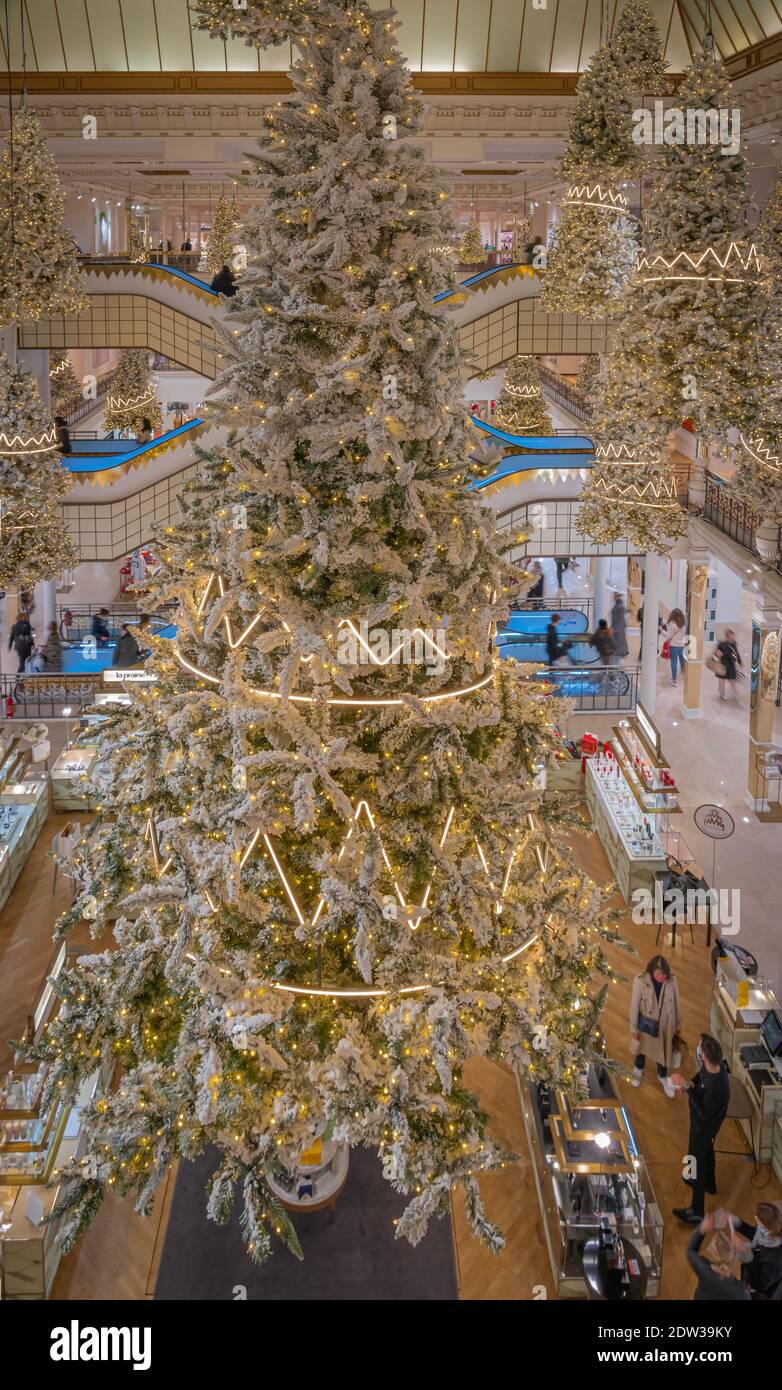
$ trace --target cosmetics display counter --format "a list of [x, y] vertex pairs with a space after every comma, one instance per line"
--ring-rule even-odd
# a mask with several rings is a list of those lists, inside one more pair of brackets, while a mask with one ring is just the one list
[[53, 809], [57, 811], [64, 811], [94, 809], [95, 794], [88, 785], [89, 773], [98, 751], [97, 744], [84, 744], [65, 748], [56, 759], [51, 773]]
[[[3, 1299], [44, 1299], [50, 1295], [61, 1252], [56, 1242], [60, 1221], [45, 1222], [61, 1196], [57, 1175], [70, 1160], [79, 1155], [80, 1115], [95, 1091], [99, 1078], [98, 1071], [83, 1084], [75, 1105], [69, 1106], [56, 1099], [44, 1105], [43, 1096], [47, 1066], [15, 1057], [12, 1069], [0, 1080], [0, 1266]], [[55, 1013], [59, 1002], [52, 983], [63, 968], [88, 947], [68, 947], [64, 942], [57, 952], [41, 988], [28, 1023], [28, 1037], [35, 1040]]]
[[42, 779], [19, 782], [6, 782], [0, 794], [0, 908], [5, 905], [43, 826], [48, 814], [48, 793], [46, 781]]
[[554, 1298], [588, 1298], [588, 1280], [596, 1243], [603, 1253], [610, 1250], [617, 1281], [642, 1286], [646, 1297], [659, 1295], [662, 1259], [663, 1223], [644, 1160], [640, 1155], [626, 1111], [606, 1068], [591, 1066], [586, 1079], [588, 1099], [580, 1101], [564, 1092], [549, 1091], [524, 1076], [518, 1076], [521, 1103], [554, 1283]]
[[636, 717], [621, 721], [612, 731], [612, 739], [588, 761], [586, 768], [586, 800], [594, 826], [606, 852], [618, 886], [626, 901], [630, 902], [634, 891], [641, 887], [653, 893], [656, 876], [667, 871], [669, 816], [679, 813], [678, 792], [669, 765], [662, 759], [658, 731], [640, 705]]

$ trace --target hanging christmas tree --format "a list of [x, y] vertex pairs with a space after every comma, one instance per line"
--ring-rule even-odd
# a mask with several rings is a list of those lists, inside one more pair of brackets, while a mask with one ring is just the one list
[[667, 63], [664, 57], [659, 30], [646, 0], [626, 0], [612, 35], [611, 48], [616, 62], [622, 73], [627, 91], [660, 96], [669, 90], [670, 84], [667, 74]]
[[132, 263], [141, 263], [146, 261], [146, 250], [144, 238], [139, 221], [133, 213], [129, 212], [127, 216], [127, 260]]
[[561, 177], [571, 183], [595, 180], [597, 174], [609, 185], [632, 177], [642, 168], [643, 158], [641, 148], [633, 140], [630, 93], [625, 71], [619, 67], [611, 45], [605, 42], [596, 51], [577, 83], [576, 95], [569, 114], [567, 145], [560, 166]]
[[[636, 400], [644, 411], [651, 396], [670, 429], [689, 417], [708, 449], [726, 446], [729, 429], [752, 427], [763, 400], [763, 305], [757, 249], [744, 234], [744, 212], [749, 200], [748, 170], [742, 150], [732, 153], [718, 143], [683, 142], [664, 145], [648, 204], [644, 239], [645, 251], [639, 263], [637, 280], [622, 311], [624, 362]], [[677, 92], [677, 105], [684, 110], [734, 109], [735, 100], [721, 61], [709, 50], [696, 57]], [[609, 360], [608, 377], [614, 375], [614, 364]]]
[[79, 561], [70, 534], [61, 514], [61, 499], [70, 486], [69, 474], [61, 465], [55, 429], [43, 406], [34, 377], [13, 367], [4, 354], [0, 353], [0, 588], [18, 591], [31, 588], [40, 580], [52, 578]]
[[596, 544], [607, 544], [616, 539], [624, 539], [639, 553], [667, 553], [687, 528], [687, 515], [678, 500], [675, 474], [658, 442], [636, 436], [630, 443], [623, 438], [597, 444], [596, 460], [582, 494], [575, 520], [576, 528]]
[[459, 264], [466, 266], [471, 266], [482, 264], [487, 258], [478, 224], [473, 222], [468, 225], [462, 237], [459, 248]]
[[227, 196], [223, 195], [217, 200], [212, 225], [204, 255], [204, 269], [212, 278], [225, 266], [231, 266], [235, 244], [237, 240], [239, 223], [235, 205]]
[[55, 165], [45, 141], [37, 114], [25, 105], [13, 112], [12, 139], [6, 138], [0, 165], [0, 318], [6, 323], [80, 313], [87, 305], [74, 239], [64, 223], [64, 202]]
[[[445, 191], [419, 145], [423, 109], [395, 43], [396, 20], [364, 3], [252, 1], [244, 12], [225, 1], [196, 7], [216, 38], [243, 35], [260, 48], [296, 40], [293, 93], [267, 114], [250, 187], [257, 204], [244, 229], [253, 264], [228, 314], [216, 407], [237, 431], [180, 496], [182, 523], [167, 529], [150, 602], [176, 601], [178, 641], [158, 644], [149, 664], [157, 679], [126, 714], [119, 745], [101, 755], [102, 805], [80, 857], [86, 890], [62, 930], [88, 905], [104, 949], [59, 976], [64, 1001], [40, 1051], [52, 1064], [47, 1088], [67, 1100], [105, 1058], [116, 1075], [83, 1113], [83, 1156], [65, 1174], [66, 1248], [93, 1215], [108, 1187], [133, 1193], [142, 1212], [174, 1160], [215, 1148], [209, 1215], [225, 1222], [240, 1183], [243, 1229], [251, 1258], [265, 1258], [275, 1235], [297, 1249], [295, 1233], [275, 1191], [318, 1134], [379, 1150], [386, 1179], [411, 1198], [396, 1233], [416, 1243], [460, 1183], [474, 1230], [496, 1250], [503, 1240], [482, 1209], [477, 1177], [506, 1159], [462, 1073], [467, 1058], [483, 1053], [571, 1090], [596, 1043], [606, 899], [576, 868], [561, 838], [562, 811], [541, 801], [534, 773], [551, 748], [554, 711], [511, 663], [494, 661], [489, 632], [517, 592], [518, 572], [499, 558], [493, 516], [471, 498], [461, 359], [448, 318], [431, 307], [447, 276], [428, 248], [451, 239]], [[399, 139], [384, 139], [384, 113], [396, 115]]]
[[493, 422], [499, 428], [514, 434], [532, 436], [553, 435], [554, 429], [543, 395], [537, 362], [533, 357], [517, 356], [509, 361], [503, 386], [498, 399]]
[[566, 312], [593, 321], [617, 316], [625, 287], [637, 263], [639, 249], [635, 223], [628, 215], [626, 197], [619, 192], [596, 182], [591, 184], [572, 185], [568, 191], [547, 259], [547, 267], [541, 281], [540, 302], [547, 313]]
[[121, 351], [117, 366], [112, 376], [107, 402], [105, 421], [107, 430], [124, 433], [137, 434], [146, 419], [155, 433], [162, 428], [162, 408], [156, 396], [154, 385], [150, 377], [147, 349], [127, 348]]
[[82, 387], [73, 369], [67, 352], [52, 351], [49, 355], [49, 368], [50, 396], [52, 415], [60, 415], [67, 416], [82, 400]]

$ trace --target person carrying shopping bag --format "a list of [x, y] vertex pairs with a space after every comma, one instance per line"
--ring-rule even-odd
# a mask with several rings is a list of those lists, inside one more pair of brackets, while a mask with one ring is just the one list
[[655, 955], [647, 964], [645, 971], [634, 978], [629, 1016], [631, 1039], [631, 1050], [636, 1054], [631, 1084], [638, 1088], [644, 1079], [644, 1069], [647, 1056], [656, 1063], [658, 1078], [667, 1096], [672, 1099], [676, 1093], [669, 1079], [669, 1070], [675, 1065], [674, 1054], [678, 1049], [678, 1038], [682, 1025], [681, 1009], [678, 985], [667, 961], [662, 955]]
[[706, 665], [717, 677], [719, 689], [719, 699], [727, 701], [728, 682], [736, 682], [739, 673], [737, 668], [742, 664], [740, 655], [738, 650], [735, 632], [729, 628], [725, 631], [725, 637], [718, 643], [713, 654], [708, 658]]
[[669, 683], [674, 686], [677, 684], [677, 669], [680, 664], [683, 672], [685, 665], [684, 650], [686, 639], [686, 622], [682, 611], [676, 608], [669, 615], [667, 626], [667, 641], [669, 649], [671, 668], [671, 678]]

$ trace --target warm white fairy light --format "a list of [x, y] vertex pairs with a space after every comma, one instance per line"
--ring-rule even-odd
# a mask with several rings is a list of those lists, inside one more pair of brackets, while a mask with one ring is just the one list
[[169, 856], [163, 863], [160, 851], [157, 830], [151, 815], [147, 821], [144, 834], [144, 840], [150, 840], [154, 865], [156, 871], [161, 878], [164, 875], [173, 862], [173, 856]]
[[155, 400], [155, 389], [151, 383], [142, 393], [126, 398], [116, 398], [109, 395], [108, 402], [108, 409], [115, 412], [141, 408]]

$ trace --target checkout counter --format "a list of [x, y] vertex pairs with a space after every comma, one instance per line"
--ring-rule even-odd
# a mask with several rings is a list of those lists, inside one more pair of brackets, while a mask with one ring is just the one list
[[553, 1295], [558, 1298], [652, 1298], [659, 1295], [662, 1263], [663, 1223], [645, 1163], [638, 1150], [629, 1119], [607, 1067], [592, 1065], [586, 1077], [587, 1098], [580, 1099], [561, 1091], [550, 1091], [524, 1074], [518, 1077], [522, 1110], [553, 1278]]

